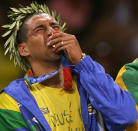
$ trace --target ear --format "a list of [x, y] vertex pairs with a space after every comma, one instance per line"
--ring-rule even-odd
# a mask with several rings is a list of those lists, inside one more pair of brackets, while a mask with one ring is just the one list
[[19, 54], [22, 56], [29, 56], [30, 54], [29, 50], [26, 43], [20, 43], [17, 48], [18, 48]]

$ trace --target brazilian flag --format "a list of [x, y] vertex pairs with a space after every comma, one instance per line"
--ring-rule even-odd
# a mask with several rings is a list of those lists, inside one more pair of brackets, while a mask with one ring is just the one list
[[[124, 65], [119, 72], [115, 81], [116, 81], [117, 84], [123, 89], [131, 93], [131, 94], [135, 101], [137, 105], [136, 104], [137, 113], [138, 111], [138, 57], [135, 61], [134, 59], [134, 62]], [[124, 131], [138, 131], [138, 120], [137, 118], [137, 122], [133, 125]], [[138, 115], [137, 116], [138, 118]]]

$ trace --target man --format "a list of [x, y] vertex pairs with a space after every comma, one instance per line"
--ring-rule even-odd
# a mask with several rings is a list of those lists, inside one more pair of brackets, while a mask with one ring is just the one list
[[49, 14], [46, 6], [38, 5], [37, 3], [33, 3], [30, 7], [22, 7], [18, 9], [12, 8], [14, 13], [9, 15], [13, 21], [12, 25], [2, 26], [13, 31], [5, 35], [10, 34], [13, 41], [6, 42], [7, 51], [14, 57], [15, 62], [24, 68], [32, 67], [27, 72], [24, 78], [13, 81], [8, 86], [1, 91], [0, 98], [0, 129], [3, 131], [17, 130], [25, 131], [29, 130], [33, 131], [37, 130], [42, 131], [49, 131], [53, 130], [62, 131], [102, 131], [106, 130], [111, 131], [122, 131], [132, 124], [136, 122], [136, 114], [135, 103], [130, 94], [126, 91], [122, 90], [104, 70], [102, 66], [83, 53], [75, 36], [61, 32], [62, 26], [53, 17]]
[[[134, 60], [134, 62], [130, 63], [127, 64], [122, 67], [119, 72], [117, 76], [116, 81], [121, 88], [125, 90], [130, 92], [132, 95], [137, 105], [138, 103], [138, 88], [137, 90], [138, 84], [138, 59]], [[137, 122], [133, 125], [128, 128], [127, 131], [138, 131], [138, 120], [137, 118]], [[136, 108], [138, 112], [138, 107], [136, 104]]]

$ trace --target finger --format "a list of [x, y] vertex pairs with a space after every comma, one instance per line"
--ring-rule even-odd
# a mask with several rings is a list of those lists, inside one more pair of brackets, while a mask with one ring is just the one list
[[72, 36], [67, 36], [65, 37], [60, 38], [62, 37], [60, 37], [50, 41], [46, 44], [49, 46], [52, 46], [62, 42], [63, 40], [64, 42], [67, 41], [73, 40]]
[[67, 49], [69, 45], [67, 43], [66, 45], [62, 46], [57, 49], [56, 49], [55, 53], [57, 53], [61, 51], [66, 51], [66, 49]]
[[59, 48], [66, 45], [67, 44], [74, 42], [72, 41], [74, 40], [70, 40], [68, 41], [64, 41], [60, 42], [57, 44], [56, 45], [55, 51], [59, 49], [57, 48]]
[[59, 32], [61, 33], [56, 33], [49, 37], [48, 39], [49, 41], [59, 37], [61, 37], [65, 36], [65, 33]]
[[73, 40], [69, 40], [71, 41], [65, 41], [64, 44], [59, 43], [56, 45], [55, 52], [58, 52], [63, 50], [67, 48], [67, 46], [68, 48], [70, 44], [73, 43]]

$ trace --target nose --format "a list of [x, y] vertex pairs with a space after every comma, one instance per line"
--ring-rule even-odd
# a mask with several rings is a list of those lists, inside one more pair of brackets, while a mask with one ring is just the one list
[[48, 30], [48, 37], [49, 37], [54, 34], [55, 30], [51, 27], [49, 27]]

